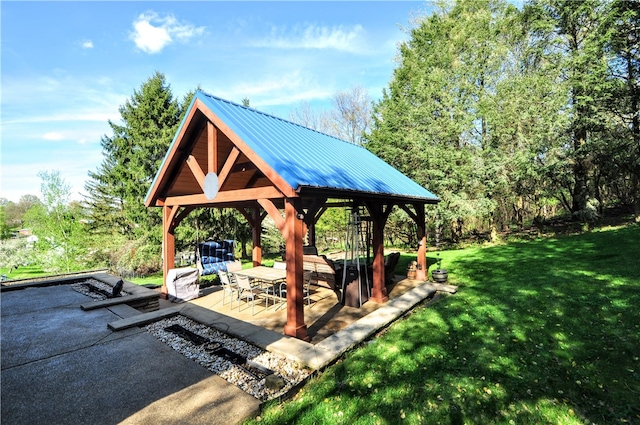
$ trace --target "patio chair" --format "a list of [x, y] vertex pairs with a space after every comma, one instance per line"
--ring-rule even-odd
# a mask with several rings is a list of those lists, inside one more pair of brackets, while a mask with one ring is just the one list
[[261, 290], [264, 291], [264, 295], [266, 306], [267, 311], [269, 307], [269, 299], [273, 300], [273, 305], [283, 300], [280, 298], [279, 285], [281, 285], [277, 282], [273, 283], [263, 282], [260, 287]]
[[384, 265], [385, 273], [385, 284], [388, 285], [394, 282], [395, 276], [395, 267], [397, 266], [400, 256], [400, 252], [393, 252], [386, 256]]
[[233, 305], [234, 295], [235, 293], [235, 298], [238, 299], [238, 295], [239, 293], [237, 285], [234, 279], [225, 271], [221, 270], [218, 274], [223, 288], [223, 297], [222, 304], [225, 305], [225, 300], [226, 294], [230, 294], [230, 308], [233, 309]]
[[[303, 301], [307, 301], [307, 305], [310, 305], [311, 301], [310, 292], [310, 284], [312, 275], [312, 271], [303, 271], [303, 292], [304, 296]], [[287, 286], [286, 282], [280, 283], [279, 294], [280, 298], [286, 298], [287, 294]]]
[[242, 264], [240, 261], [236, 260], [227, 264], [227, 271], [230, 272], [241, 271], [242, 269]]
[[[269, 295], [263, 289], [256, 287], [252, 287], [250, 282], [249, 277], [239, 274], [234, 274], [238, 287], [239, 294], [238, 295], [238, 300], [246, 299], [248, 304], [250, 298], [252, 305], [252, 315], [254, 315], [255, 300], [256, 296], [264, 295], [265, 297], [266, 306], [268, 309], [268, 298], [266, 298]], [[239, 303], [239, 307], [238, 311], [240, 311], [240, 301]]]
[[276, 269], [286, 270], [286, 262], [280, 261], [275, 261], [273, 265], [273, 268]]
[[[278, 302], [283, 300], [280, 296], [280, 285], [287, 280], [286, 278], [279, 280], [271, 280], [260, 283], [260, 288], [264, 290], [268, 310], [268, 299], [272, 298], [274, 306]], [[275, 261], [273, 265], [274, 269], [286, 270], [286, 262], [280, 261]]]

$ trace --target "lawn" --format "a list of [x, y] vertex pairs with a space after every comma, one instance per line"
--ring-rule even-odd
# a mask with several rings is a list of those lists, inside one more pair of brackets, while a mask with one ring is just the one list
[[443, 297], [421, 307], [323, 372], [303, 388], [291, 401], [268, 404], [258, 419], [261, 423], [334, 424], [420, 423], [471, 424], [535, 424], [640, 423], [640, 243], [640, 226], [628, 226], [571, 236], [444, 252], [443, 267], [448, 269], [451, 283], [459, 284], [458, 294]]
[[35, 265], [31, 265], [27, 266], [21, 266], [16, 269], [11, 270], [7, 268], [0, 268], [0, 275], [5, 275], [9, 279], [23, 279], [37, 277], [46, 276], [47, 274], [42, 268], [41, 266]]

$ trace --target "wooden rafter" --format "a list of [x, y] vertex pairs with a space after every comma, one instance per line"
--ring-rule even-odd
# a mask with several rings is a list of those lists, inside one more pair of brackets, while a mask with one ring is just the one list
[[284, 236], [285, 228], [285, 219], [277, 208], [270, 199], [258, 199], [258, 202], [274, 221], [277, 227]]
[[189, 155], [186, 162], [197, 181], [202, 190], [204, 190], [204, 186], [205, 174], [200, 167], [193, 155]]
[[221, 189], [224, 187], [224, 184], [240, 154], [240, 151], [235, 147], [233, 147], [223, 166], [221, 171], [218, 177], [219, 185]]
[[207, 134], [208, 144], [207, 142], [208, 160], [207, 162], [208, 166], [208, 173], [216, 173], [218, 168], [217, 167], [217, 161], [218, 157], [217, 152], [217, 130], [211, 121], [207, 121]]

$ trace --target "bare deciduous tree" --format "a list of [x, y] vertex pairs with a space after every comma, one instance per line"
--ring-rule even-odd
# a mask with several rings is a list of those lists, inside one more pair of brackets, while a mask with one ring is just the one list
[[351, 87], [351, 88], [345, 91], [339, 92], [334, 96], [333, 101], [334, 109], [331, 114], [331, 121], [332, 133], [342, 139], [354, 144], [362, 145], [363, 135], [369, 128], [371, 123], [372, 109], [372, 100], [367, 91], [360, 85]]

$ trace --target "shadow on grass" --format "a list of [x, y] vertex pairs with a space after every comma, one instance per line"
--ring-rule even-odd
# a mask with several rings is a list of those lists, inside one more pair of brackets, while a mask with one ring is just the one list
[[298, 399], [264, 415], [265, 421], [307, 423], [331, 420], [335, 423], [396, 423], [403, 420], [411, 423], [640, 423], [640, 312], [640, 270], [638, 266], [640, 226], [624, 228], [556, 239], [549, 239], [467, 251], [450, 262], [450, 274], [460, 286], [458, 294], [440, 300], [428, 308], [418, 309], [406, 319], [395, 324], [384, 335], [348, 356], [307, 387]]

